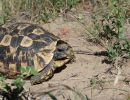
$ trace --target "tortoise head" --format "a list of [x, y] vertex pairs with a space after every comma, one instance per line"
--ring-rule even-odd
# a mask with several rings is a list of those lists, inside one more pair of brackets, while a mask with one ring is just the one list
[[75, 59], [74, 53], [72, 47], [67, 43], [61, 40], [60, 39], [57, 43], [56, 50], [54, 51], [54, 55], [53, 60], [54, 58], [55, 67], [60, 67], [67, 63], [71, 61], [74, 61]]

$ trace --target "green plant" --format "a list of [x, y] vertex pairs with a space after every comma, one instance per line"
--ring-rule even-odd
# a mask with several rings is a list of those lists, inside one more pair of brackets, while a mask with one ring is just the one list
[[[117, 57], [120, 57], [124, 55], [124, 53], [130, 53], [128, 49], [129, 49], [129, 45], [128, 41], [129, 42], [125, 36], [125, 30], [124, 26], [125, 28], [125, 23], [127, 18], [126, 17], [126, 13], [128, 9], [124, 6], [120, 5], [124, 3], [126, 3], [121, 0], [120, 1], [118, 0], [112, 0], [111, 3], [112, 3], [111, 6], [112, 10], [110, 14], [111, 15], [108, 15], [106, 16], [107, 22], [111, 23], [110, 22], [112, 23], [110, 24], [105, 25], [105, 28], [107, 25], [110, 31], [109, 33], [111, 38], [112, 38], [111, 41], [113, 41], [115, 39], [114, 43], [111, 43], [112, 45], [108, 51], [109, 58], [113, 60], [116, 60]], [[104, 30], [104, 32], [107, 32], [107, 30]]]
[[[129, 44], [130, 44], [126, 35], [125, 34], [125, 24], [128, 16], [127, 15], [129, 9], [128, 8], [128, 7], [130, 4], [128, 1], [129, 0], [108, 0], [107, 2], [103, 3], [104, 2], [99, 3], [102, 9], [99, 9], [98, 16], [97, 14], [97, 10], [95, 11], [93, 16], [92, 16], [94, 24], [94, 28], [96, 31], [98, 40], [105, 40], [101, 43], [107, 45], [106, 47], [108, 52], [108, 56], [110, 60], [114, 61], [117, 59], [115, 58], [121, 57], [125, 54], [130, 54], [130, 52], [129, 48], [130, 48]], [[98, 0], [101, 1], [103, 0]]]
[[23, 86], [24, 84], [24, 80], [23, 82], [22, 78], [17, 78], [10, 84], [5, 82], [6, 79], [2, 76], [0, 78], [1, 79], [3, 80], [0, 80], [1, 84], [0, 91], [0, 95], [2, 95], [4, 99], [5, 98], [8, 100], [16, 100], [16, 98], [21, 98], [19, 96], [22, 91], [24, 90]]
[[32, 67], [21, 67], [21, 74], [16, 76], [16, 79], [11, 82], [10, 84], [6, 82], [6, 78], [5, 77], [1, 75], [0, 78], [0, 95], [1, 95], [8, 100], [18, 100], [18, 98], [21, 100], [20, 98], [22, 98], [21, 95], [22, 91], [24, 90], [24, 86], [25, 82], [26, 81], [22, 80], [32, 75], [36, 75], [37, 73], [37, 71]]

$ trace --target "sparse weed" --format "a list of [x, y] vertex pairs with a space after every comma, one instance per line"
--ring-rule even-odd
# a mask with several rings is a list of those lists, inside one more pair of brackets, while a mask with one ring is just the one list
[[23, 98], [21, 95], [22, 91], [24, 91], [24, 87], [25, 81], [22, 79], [26, 79], [24, 78], [28, 77], [32, 75], [36, 75], [37, 73], [38, 72], [31, 67], [21, 67], [21, 74], [16, 76], [16, 80], [15, 78], [10, 84], [6, 82], [6, 78], [5, 77], [1, 75], [0, 78], [0, 95], [1, 95], [8, 100], [23, 100], [19, 98]]
[[21, 12], [26, 12], [30, 13], [31, 17], [32, 15], [33, 20], [38, 22], [42, 21], [47, 22], [51, 19], [53, 19], [57, 16], [59, 12], [65, 12], [72, 7], [78, 2], [81, 0], [19, 0], [21, 1], [15, 0], [0, 0], [0, 25], [4, 24], [6, 20], [7, 20], [11, 17], [13, 17], [13, 15], [16, 15]]
[[[105, 40], [101, 43], [103, 44], [107, 47], [108, 55], [109, 59], [115, 62], [116, 58], [124, 56], [126, 54], [130, 54], [130, 49], [129, 45], [130, 43], [125, 33], [125, 24], [128, 17], [127, 15], [129, 8], [128, 10], [128, 5], [130, 4], [128, 0], [108, 0], [106, 3], [106, 0], [103, 4], [103, 2], [99, 2], [99, 6], [100, 5], [102, 9], [99, 9], [98, 13], [96, 9], [94, 12], [94, 15], [92, 16], [94, 24], [94, 29], [97, 35], [95, 35], [97, 39], [101, 42], [100, 40]], [[101, 1], [103, 0], [98, 0]]]

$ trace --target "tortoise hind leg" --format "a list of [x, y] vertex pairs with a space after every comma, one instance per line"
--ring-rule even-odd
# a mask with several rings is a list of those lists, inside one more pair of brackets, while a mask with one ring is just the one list
[[53, 62], [53, 61], [49, 63], [51, 64], [49, 64], [41, 71], [36, 75], [31, 77], [31, 79], [30, 80], [32, 85], [40, 84], [41, 83], [48, 80], [49, 79], [54, 75], [54, 72], [56, 68], [54, 66]]

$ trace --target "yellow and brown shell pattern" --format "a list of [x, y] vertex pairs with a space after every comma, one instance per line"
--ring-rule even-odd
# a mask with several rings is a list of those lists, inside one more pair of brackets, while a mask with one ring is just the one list
[[14, 27], [13, 25], [12, 25], [9, 31], [11, 32], [8, 32], [6, 28], [0, 28], [0, 73], [6, 74], [8, 77], [13, 78], [16, 74], [20, 73], [20, 67], [34, 67], [37, 71], [41, 71], [52, 59], [53, 57], [53, 53], [56, 48], [57, 40], [58, 42], [59, 38], [43, 29], [43, 28], [39, 26], [34, 24], [22, 23], [15, 23]]

